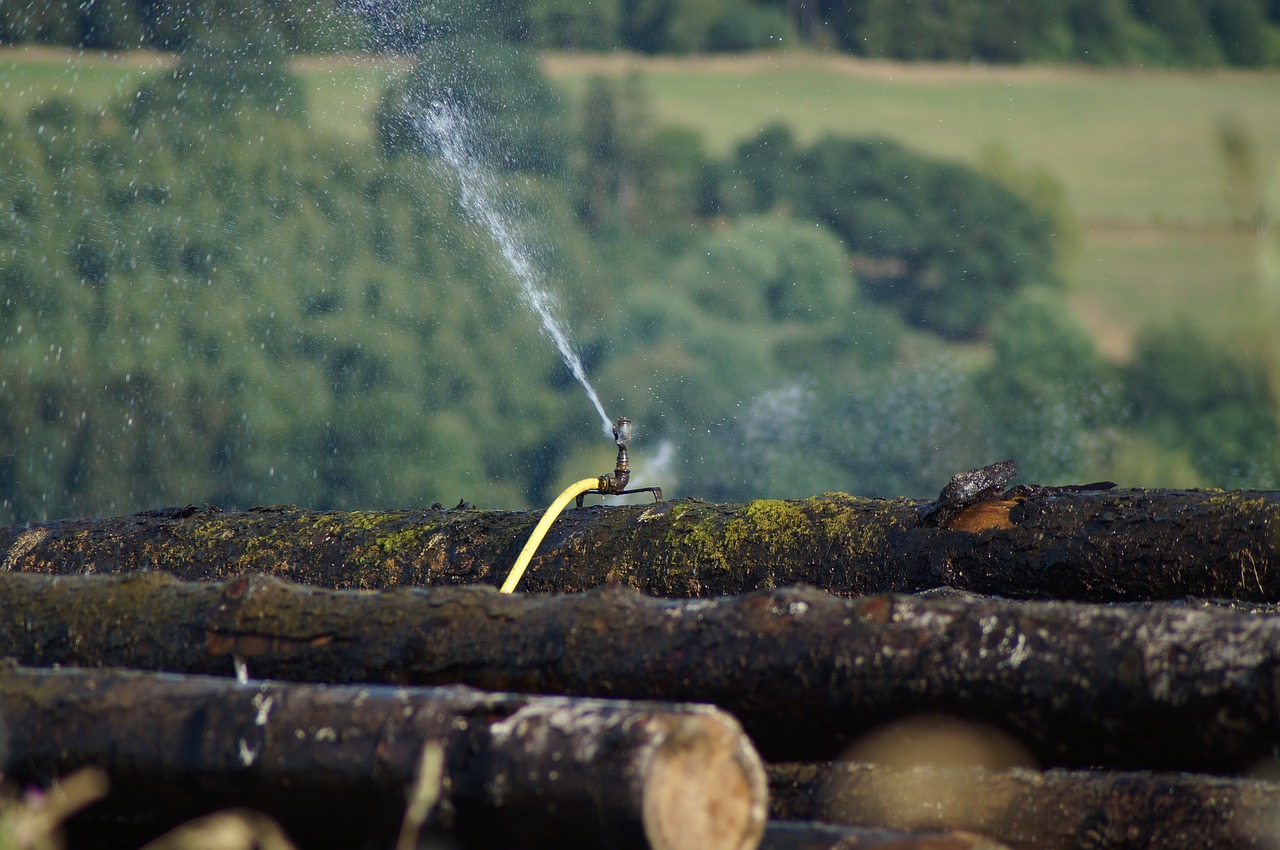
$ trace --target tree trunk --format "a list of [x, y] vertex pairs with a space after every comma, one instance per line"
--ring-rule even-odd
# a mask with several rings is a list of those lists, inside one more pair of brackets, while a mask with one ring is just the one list
[[442, 766], [429, 827], [454, 832], [465, 846], [691, 848], [754, 850], [763, 829], [767, 803], [763, 768], [735, 721], [714, 708], [494, 695], [463, 688], [423, 689], [318, 686], [136, 673], [13, 669], [0, 672], [0, 710], [10, 730], [7, 776], [18, 781], [45, 783], [86, 763], [105, 767], [113, 787], [106, 801], [89, 809], [71, 845], [121, 846], [124, 836], [107, 825], [162, 831], [183, 820], [228, 806], [247, 805], [276, 817], [302, 846], [388, 846], [403, 818], [427, 746], [436, 747]]
[[[1016, 490], [960, 512], [939, 528], [922, 519], [925, 503], [856, 498], [836, 493], [797, 501], [761, 500], [742, 505], [680, 500], [640, 506], [570, 510], [556, 520], [521, 585], [521, 590], [574, 592], [613, 582], [653, 595], [684, 597], [723, 595], [804, 582], [846, 595], [918, 591], [942, 586], [1015, 598], [1053, 598], [1092, 601], [1179, 599], [1189, 596], [1280, 602], [1280, 492]], [[256, 570], [327, 588], [380, 588], [400, 585], [501, 584], [540, 514], [467, 509], [334, 513], [274, 507], [237, 512], [192, 507], [149, 512], [121, 518], [68, 520], [0, 529], [0, 570], [84, 574], [159, 569], [187, 579], [218, 580]]]
[[1159, 603], [1125, 606], [1010, 601], [968, 596], [838, 598], [812, 588], [797, 587], [708, 600], [657, 600], [617, 586], [577, 595], [503, 595], [484, 587], [393, 590], [375, 593], [321, 590], [254, 575], [218, 584], [181, 582], [160, 574], [75, 578], [0, 574], [0, 652], [28, 665], [116, 665], [166, 671], [231, 674], [233, 654], [260, 677], [328, 682], [461, 683], [492, 690], [715, 703], [738, 716], [762, 752], [775, 761], [833, 757], [881, 723], [929, 711], [997, 725], [1024, 742], [1041, 764], [1234, 771], [1275, 753], [1280, 743], [1280, 616], [1200, 603]]
[[1098, 850], [1198, 850], [1209, 847], [1225, 850], [1274, 845], [1280, 838], [1280, 782], [1178, 774], [1010, 770], [990, 771], [976, 768], [921, 766], [906, 769], [867, 764], [786, 764], [769, 766], [772, 817], [790, 820], [821, 820], [841, 824], [909, 830], [968, 830], [991, 836], [1021, 850], [1075, 850], [1084, 846]]

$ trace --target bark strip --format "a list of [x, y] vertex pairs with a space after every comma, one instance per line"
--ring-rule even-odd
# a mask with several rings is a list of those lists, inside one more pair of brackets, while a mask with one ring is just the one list
[[157, 833], [185, 820], [228, 806], [247, 805], [275, 817], [302, 846], [359, 846], [374, 839], [389, 847], [400, 824], [424, 746], [433, 742], [443, 750], [444, 778], [428, 827], [453, 833], [467, 847], [607, 847], [754, 850], [760, 840], [767, 807], [763, 768], [736, 721], [714, 708], [488, 694], [466, 688], [417, 689], [304, 685], [112, 671], [0, 670], [0, 714], [10, 730], [7, 775], [16, 781], [46, 783], [85, 764], [106, 768], [113, 788], [106, 801], [89, 809], [70, 845], [122, 846], [123, 835], [109, 827], [141, 826]]
[[903, 830], [966, 830], [989, 835], [1021, 850], [1073, 850], [1085, 846], [1097, 850], [1199, 850], [1210, 846], [1222, 850], [1275, 846], [1280, 840], [1280, 782], [1169, 773], [1006, 770], [921, 765], [909, 768], [850, 763], [818, 764], [772, 764], [768, 769], [771, 791], [771, 817], [787, 820], [819, 820], [863, 827], [875, 826]]
[[[1280, 602], [1280, 492], [1135, 490], [1087, 491], [1016, 487], [1003, 498], [968, 508], [938, 528], [925, 521], [932, 503], [858, 498], [838, 493], [794, 501], [764, 500], [732, 505], [679, 500], [647, 505], [569, 510], [556, 520], [522, 582], [522, 591], [574, 592], [620, 582], [651, 595], [686, 597], [724, 595], [799, 583], [812, 584], [846, 596], [947, 587], [1014, 598], [1051, 598], [1086, 601], [1179, 599], [1188, 596]], [[456, 508], [389, 512], [316, 512], [283, 507], [238, 512], [188, 506], [108, 519], [73, 519], [0, 529], [0, 570], [82, 574], [159, 569], [187, 579], [218, 580], [258, 570], [320, 587], [379, 588], [403, 585], [500, 584], [541, 514]]]
[[657, 600], [617, 586], [575, 595], [504, 595], [485, 587], [390, 590], [376, 593], [322, 590], [255, 575], [218, 584], [183, 582], [155, 573], [123, 577], [0, 576], [0, 654], [30, 665], [96, 665], [230, 675], [237, 656], [255, 676], [299, 681], [467, 684], [490, 690], [714, 703], [737, 716], [762, 752], [773, 761], [833, 758], [878, 725], [929, 711], [993, 725], [1021, 740], [1040, 764], [1234, 772], [1276, 753], [1280, 744], [1280, 616], [1203, 603], [1156, 603], [1126, 606], [1011, 601], [962, 595], [844, 599], [804, 586], [708, 600]]

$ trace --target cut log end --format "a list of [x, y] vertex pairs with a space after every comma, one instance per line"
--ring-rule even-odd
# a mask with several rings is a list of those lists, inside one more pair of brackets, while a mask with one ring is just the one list
[[668, 735], [656, 751], [645, 782], [643, 810], [644, 831], [652, 850], [753, 850], [761, 841], [767, 816], [767, 784], [762, 763], [733, 721], [717, 710], [704, 717], [689, 717]]

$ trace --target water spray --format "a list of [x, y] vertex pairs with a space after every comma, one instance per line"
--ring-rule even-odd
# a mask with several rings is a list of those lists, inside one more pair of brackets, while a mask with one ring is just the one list
[[618, 418], [611, 428], [618, 451], [614, 471], [596, 477], [579, 480], [564, 490], [548, 508], [530, 536], [500, 590], [508, 594], [513, 592], [550, 526], [571, 500], [576, 500], [576, 507], [582, 507], [585, 496], [590, 493], [605, 495], [622, 495], [638, 493], [652, 493], [655, 501], [662, 501], [663, 495], [660, 487], [650, 487], [627, 489], [630, 476], [628, 445], [634, 434], [632, 421], [625, 416]]
[[609, 434], [610, 422], [600, 398], [589, 380], [580, 357], [572, 345], [555, 296], [545, 283], [517, 221], [503, 208], [501, 188], [496, 178], [473, 153], [467, 117], [456, 105], [443, 101], [437, 101], [416, 117], [416, 128], [421, 137], [432, 144], [439, 156], [439, 162], [445, 165], [459, 182], [461, 206], [471, 220], [486, 230], [493, 240], [519, 289], [522, 302], [537, 316], [542, 333], [551, 341], [574, 378], [582, 387], [601, 419], [605, 434]]

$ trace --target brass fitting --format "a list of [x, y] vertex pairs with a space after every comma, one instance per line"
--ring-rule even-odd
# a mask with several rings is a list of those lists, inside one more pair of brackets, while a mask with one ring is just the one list
[[628, 450], [627, 445], [631, 439], [633, 433], [631, 420], [626, 417], [619, 417], [613, 428], [616, 443], [619, 449], [613, 473], [599, 476], [599, 492], [603, 495], [617, 495], [626, 489], [630, 476]]

